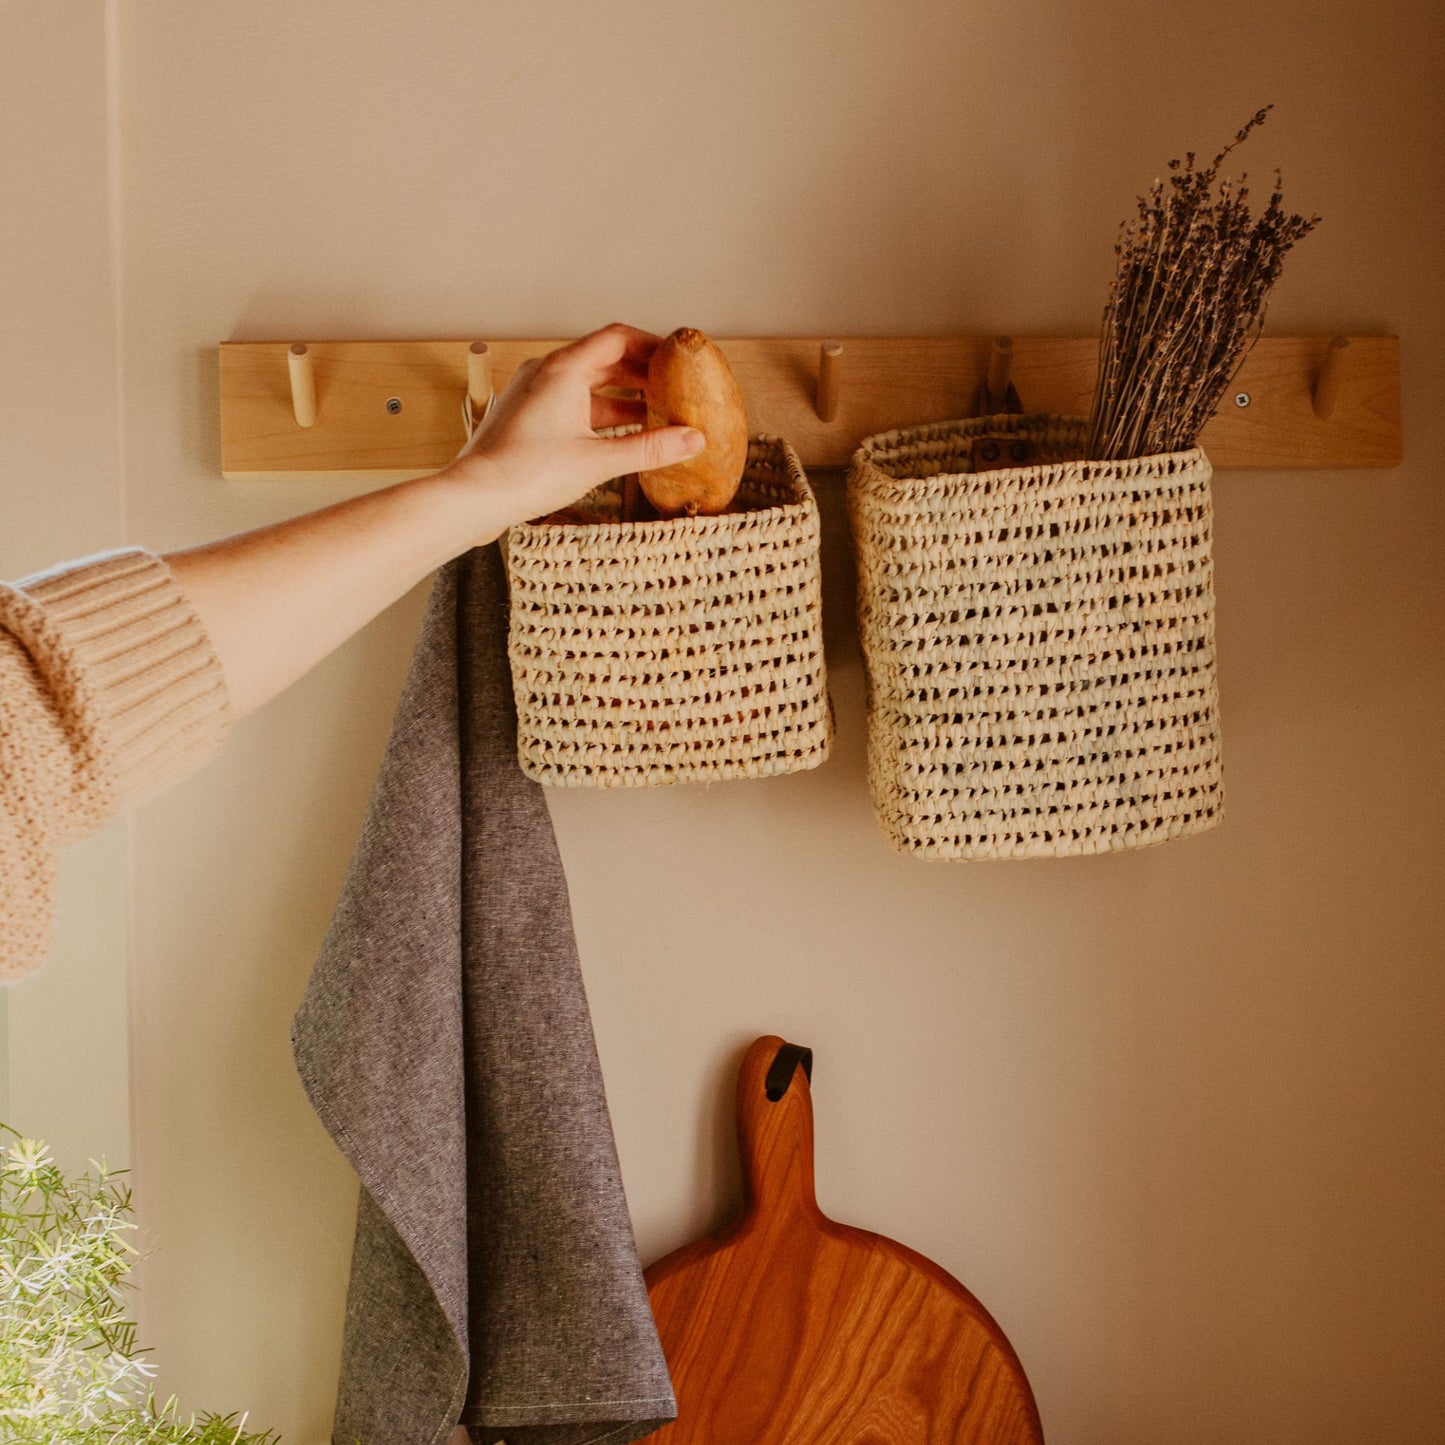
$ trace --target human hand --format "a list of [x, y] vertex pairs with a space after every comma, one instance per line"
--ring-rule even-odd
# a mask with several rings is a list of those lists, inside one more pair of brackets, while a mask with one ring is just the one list
[[194, 607], [223, 667], [233, 716], [242, 716], [275, 695], [435, 568], [477, 545], [493, 542], [512, 524], [559, 509], [610, 477], [675, 463], [703, 449], [702, 434], [680, 426], [653, 429], [621, 438], [600, 438], [595, 429], [646, 421], [643, 402], [597, 396], [597, 387], [643, 387], [649, 359], [661, 338], [615, 324], [521, 366], [462, 455], [439, 472], [354, 496], [313, 513], [164, 558]]
[[464, 450], [441, 476], [476, 490], [479, 503], [486, 505], [487, 531], [496, 534], [508, 526], [564, 507], [609, 478], [677, 463], [702, 451], [707, 439], [696, 429], [679, 426], [655, 428], [618, 438], [599, 438], [597, 429], [646, 422], [645, 402], [596, 394], [601, 387], [636, 389], [645, 386], [648, 360], [662, 338], [616, 322], [540, 358], [528, 359], [519, 367]]

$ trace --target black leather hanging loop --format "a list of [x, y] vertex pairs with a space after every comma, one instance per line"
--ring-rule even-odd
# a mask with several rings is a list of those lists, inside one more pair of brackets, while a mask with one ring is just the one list
[[777, 1052], [765, 1078], [765, 1093], [768, 1100], [774, 1102], [781, 1100], [790, 1086], [797, 1066], [801, 1063], [806, 1079], [811, 1082], [813, 1054], [811, 1049], [791, 1043], [784, 1043]]

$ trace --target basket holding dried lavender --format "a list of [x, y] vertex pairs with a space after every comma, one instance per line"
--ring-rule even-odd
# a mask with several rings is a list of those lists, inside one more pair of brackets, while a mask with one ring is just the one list
[[1142, 847], [1205, 832], [1222, 817], [1223, 798], [1214, 619], [1210, 461], [1195, 443], [1257, 335], [1285, 254], [1317, 221], [1284, 213], [1278, 181], [1262, 214], [1251, 214], [1245, 182], [1219, 179], [1224, 159], [1267, 115], [1261, 110], [1205, 170], [1189, 155], [1140, 202], [1138, 217], [1125, 225], [1103, 330], [1099, 387], [1092, 419], [1043, 415], [997, 415], [917, 426], [864, 439], [850, 472], [849, 505], [858, 554], [860, 630], [868, 673], [869, 779], [880, 827], [895, 847], [920, 858], [987, 859], [1072, 856]]
[[1098, 384], [1090, 423], [1087, 457], [1099, 460], [1127, 459], [1181, 451], [1193, 447], [1262, 329], [1268, 296], [1290, 248], [1317, 226], [1320, 218], [1285, 213], [1279, 175], [1263, 211], [1251, 212], [1246, 178], [1219, 178], [1222, 161], [1267, 118], [1269, 106], [1257, 112], [1207, 168], [1196, 169], [1194, 152], [1169, 163], [1170, 174], [1139, 199], [1137, 216], [1124, 224], [1116, 251], [1118, 262], [1103, 320]]

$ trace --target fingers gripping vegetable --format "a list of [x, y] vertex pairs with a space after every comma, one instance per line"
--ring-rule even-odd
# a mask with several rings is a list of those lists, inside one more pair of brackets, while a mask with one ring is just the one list
[[646, 393], [649, 427], [681, 424], [697, 428], [708, 438], [705, 450], [693, 459], [638, 474], [643, 492], [662, 516], [717, 514], [727, 509], [740, 484], [747, 455], [747, 423], [740, 390], [721, 350], [704, 333], [692, 328], [678, 328], [657, 347], [649, 363]]

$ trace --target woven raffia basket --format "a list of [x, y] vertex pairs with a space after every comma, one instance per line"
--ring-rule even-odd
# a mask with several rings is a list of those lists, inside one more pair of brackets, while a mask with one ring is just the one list
[[621, 523], [619, 482], [607, 483], [578, 505], [588, 524], [525, 523], [509, 533], [511, 615], [509, 650], [517, 706], [519, 763], [528, 775], [552, 785], [614, 787], [761, 777], [815, 767], [826, 759], [833, 734], [822, 646], [818, 514], [815, 499], [795, 453], [782, 439], [760, 436], [751, 441], [735, 511], [723, 515]]
[[[869, 682], [869, 777], [880, 828], [897, 848], [923, 857], [976, 859], [1079, 855], [1144, 846], [1206, 830], [1221, 818], [1222, 799], [1212, 589], [1210, 463], [1199, 449], [1120, 462], [1081, 462], [1086, 425], [1076, 418], [1004, 416], [932, 425], [868, 437], [855, 456], [849, 480], [849, 509], [859, 561], [859, 614]], [[976, 436], [1025, 437], [1035, 448], [1035, 464], [971, 473], [970, 456]]]

